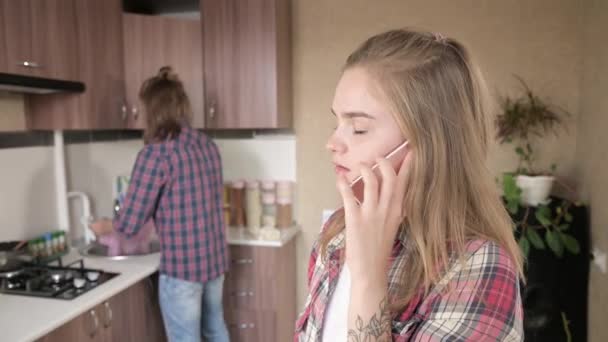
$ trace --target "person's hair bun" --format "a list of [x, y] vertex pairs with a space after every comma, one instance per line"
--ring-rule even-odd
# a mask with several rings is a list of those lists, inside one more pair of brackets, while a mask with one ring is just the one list
[[173, 70], [171, 66], [164, 66], [159, 69], [159, 71], [157, 77], [164, 80], [177, 81], [178, 81], [178, 79], [177, 74], [173, 72]]

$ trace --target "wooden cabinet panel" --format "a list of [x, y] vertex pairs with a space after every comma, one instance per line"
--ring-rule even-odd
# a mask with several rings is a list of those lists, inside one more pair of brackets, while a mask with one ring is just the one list
[[127, 110], [125, 96], [123, 50], [122, 11], [122, 0], [78, 0], [76, 6], [78, 17], [78, 39], [80, 55], [79, 60], [79, 70], [82, 80], [86, 86], [85, 93], [80, 96], [78, 115], [87, 118], [80, 128], [106, 129], [125, 128], [127, 124]]
[[37, 67], [32, 69], [34, 75], [40, 77], [65, 80], [79, 80], [78, 63], [77, 26], [76, 20], [75, 0], [31, 0], [32, 50], [31, 58], [41, 64]]
[[202, 0], [201, 5], [204, 47], [203, 52], [207, 127], [215, 128], [228, 128], [232, 129], [251, 128], [291, 128], [291, 49], [289, 37], [290, 27], [290, 12], [289, 1], [277, 0], [251, 0], [246, 2], [237, 0]]
[[230, 341], [237, 342], [257, 342], [284, 341], [277, 338], [276, 331], [276, 326], [277, 322], [275, 313], [270, 311], [261, 311], [240, 309], [239, 311], [229, 312], [226, 316], [226, 322], [230, 337]]
[[56, 329], [37, 341], [40, 342], [56, 342], [71, 341], [94, 342], [100, 342], [104, 341], [104, 331], [99, 318], [99, 307], [96, 307], [80, 315], [69, 322]]
[[193, 126], [197, 128], [204, 128], [204, 119], [201, 36], [199, 20], [175, 18], [134, 14], [124, 14], [124, 50], [126, 89], [130, 115], [129, 122], [129, 128], [143, 128], [145, 117], [138, 95], [142, 84], [146, 79], [157, 74], [159, 69], [163, 66], [171, 66], [180, 78], [190, 99], [193, 113]]
[[4, 73], [8, 71], [8, 53], [6, 35], [6, 29], [7, 19], [5, 19], [6, 14], [4, 8], [6, 1], [4, 0], [0, 0], [0, 72]]
[[71, 80], [78, 80], [78, 48], [76, 40], [76, 17], [74, 0], [23, 0], [17, 1], [1, 0], [2, 14], [2, 29], [5, 40], [5, 47], [2, 52], [5, 62], [1, 64], [3, 72], [58, 79]]
[[0, 24], [5, 41], [5, 46], [0, 53], [5, 55], [5, 61], [4, 66], [1, 72], [27, 75], [31, 75], [32, 69], [24, 65], [24, 62], [35, 62], [32, 58], [32, 33], [31, 0], [22, 0], [18, 1], [10, 0], [0, 0], [0, 4], [2, 13], [2, 21]]
[[270, 247], [236, 246], [230, 246], [231, 269], [226, 276], [224, 291], [224, 299], [225, 317], [234, 341], [286, 341], [292, 339], [294, 322], [296, 318], [296, 297], [295, 244], [293, 240], [279, 248]]
[[82, 341], [106, 342], [127, 341], [165, 342], [166, 338], [156, 298], [154, 294], [152, 277], [142, 280], [105, 301], [51, 332], [38, 341], [43, 342]]
[[74, 3], [77, 16], [77, 36], [79, 55], [77, 63], [79, 78], [85, 83], [86, 89], [82, 94], [65, 93], [46, 95], [29, 95], [26, 100], [27, 104], [27, 118], [29, 128], [42, 130], [55, 129], [120, 129], [127, 127], [127, 106], [125, 100], [123, 52], [122, 37], [122, 0], [79, 0]]

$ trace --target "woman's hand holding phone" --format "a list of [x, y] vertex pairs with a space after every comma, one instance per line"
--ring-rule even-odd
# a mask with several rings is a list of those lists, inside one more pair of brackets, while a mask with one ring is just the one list
[[382, 158], [377, 161], [377, 168], [380, 176], [376, 175], [371, 168], [365, 166], [361, 169], [363, 188], [363, 200], [359, 202], [349, 183], [343, 175], [339, 175], [338, 186], [344, 204], [346, 231], [346, 262], [349, 267], [352, 277], [353, 285], [359, 281], [365, 281], [367, 286], [369, 281], [380, 281], [377, 285], [386, 284], [387, 263], [397, 231], [404, 217], [403, 206], [411, 153], [406, 151], [404, 158], [396, 167], [387, 158]]

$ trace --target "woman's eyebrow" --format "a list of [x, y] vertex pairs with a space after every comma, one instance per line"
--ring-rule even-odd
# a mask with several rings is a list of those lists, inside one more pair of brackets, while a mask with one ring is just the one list
[[[360, 112], [357, 111], [353, 112], [346, 112], [342, 113], [342, 116], [349, 119], [361, 117], [370, 119], [374, 119], [376, 118], [372, 115], [364, 112]], [[334, 116], [337, 116], [336, 112], [335, 112], [332, 107], [331, 111]]]

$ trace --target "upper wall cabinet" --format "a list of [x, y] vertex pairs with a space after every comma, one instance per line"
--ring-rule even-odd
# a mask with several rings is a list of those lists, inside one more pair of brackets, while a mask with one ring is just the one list
[[78, 63], [77, 26], [75, 8], [75, 0], [0, 0], [0, 37], [3, 37], [4, 43], [0, 52], [0, 72], [65, 80], [79, 80]]
[[191, 103], [193, 115], [193, 126], [197, 128], [203, 128], [205, 123], [204, 116], [202, 54], [202, 40], [200, 28], [201, 22], [197, 19], [175, 18], [171, 17], [134, 14], [123, 15], [124, 33], [124, 53], [127, 100], [129, 107], [129, 128], [143, 128], [145, 115], [138, 97], [139, 91], [143, 82], [150, 77], [156, 75], [162, 66], [171, 66], [183, 83]]
[[291, 53], [290, 35], [291, 27], [291, 15], [290, 0], [200, 0], [202, 18], [206, 120], [207, 127], [221, 129], [247, 129], [292, 128]]
[[[81, 81], [85, 83], [87, 89], [81, 94], [28, 95], [26, 101], [26, 106], [28, 127], [32, 129], [121, 129], [127, 127], [129, 116], [128, 108], [125, 96], [123, 52], [122, 0], [76, 0], [73, 7], [76, 14], [76, 36], [78, 48], [71, 51], [78, 51], [79, 58], [76, 64]], [[57, 2], [60, 0], [34, 0], [35, 3]], [[49, 40], [53, 42], [62, 41], [61, 36]], [[11, 0], [3, 2], [17, 2]]]

